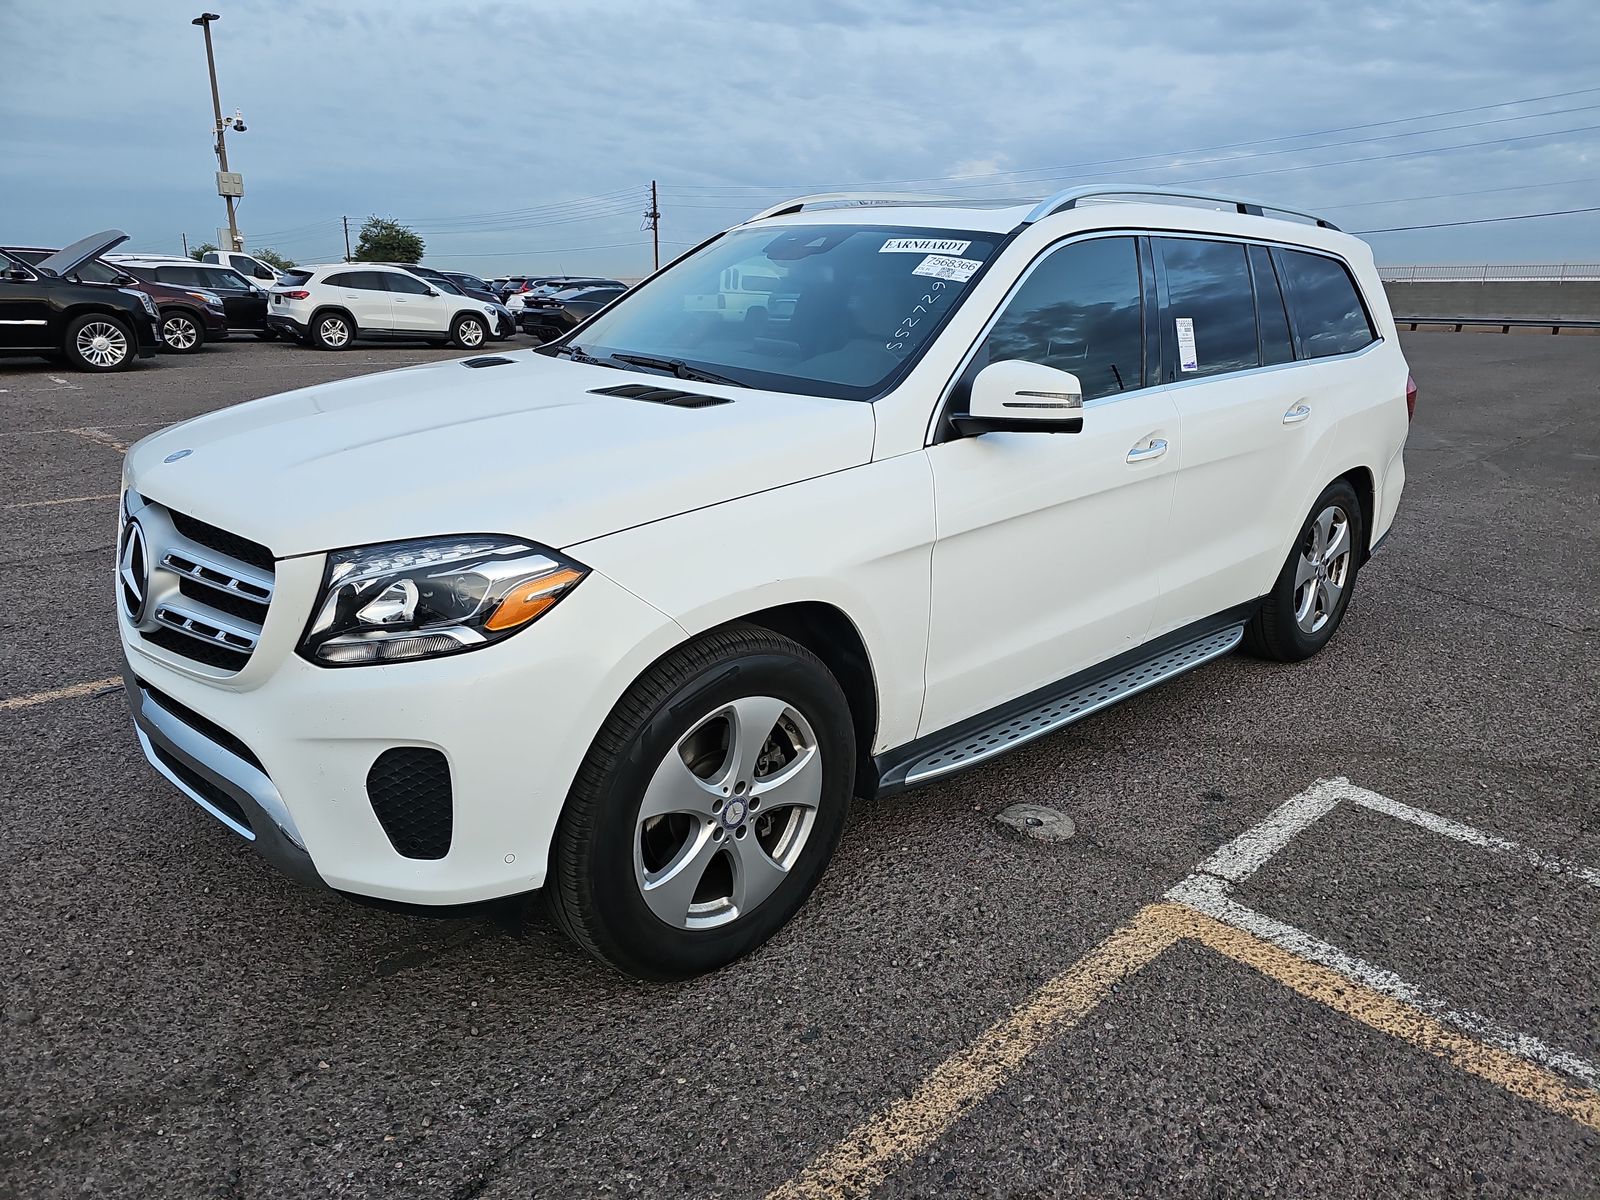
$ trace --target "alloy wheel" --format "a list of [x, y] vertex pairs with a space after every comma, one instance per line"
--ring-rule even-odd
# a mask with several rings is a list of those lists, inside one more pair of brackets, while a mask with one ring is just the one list
[[97, 367], [111, 367], [120, 364], [127, 356], [129, 349], [126, 335], [119, 325], [104, 321], [93, 321], [84, 325], [79, 331], [75, 340], [75, 348], [86, 361]]
[[1349, 514], [1339, 505], [1330, 505], [1322, 510], [1311, 523], [1301, 547], [1296, 566], [1294, 602], [1296, 623], [1307, 634], [1319, 632], [1335, 612], [1349, 580], [1352, 551]]
[[175, 315], [167, 317], [162, 326], [162, 338], [170, 348], [181, 351], [191, 349], [197, 341], [198, 332], [193, 322], [187, 317]]
[[823, 785], [822, 757], [813, 729], [802, 713], [785, 701], [766, 696], [742, 697], [703, 716], [680, 738], [655, 771], [641, 802], [634, 838], [635, 882], [654, 916], [675, 928], [697, 930], [722, 926], [750, 913], [778, 889], [803, 852], [815, 823]]
[[467, 348], [472, 348], [481, 344], [484, 339], [484, 330], [482, 325], [474, 320], [463, 321], [459, 329], [459, 338], [463, 346]]
[[349, 340], [350, 335], [348, 325], [339, 317], [328, 317], [323, 320], [319, 327], [319, 335], [325, 344], [337, 347], [345, 345]]

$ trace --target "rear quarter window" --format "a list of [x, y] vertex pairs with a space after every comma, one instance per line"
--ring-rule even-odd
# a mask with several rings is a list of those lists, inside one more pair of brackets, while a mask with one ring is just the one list
[[1319, 254], [1274, 248], [1272, 252], [1285, 291], [1297, 341], [1302, 357], [1317, 358], [1353, 352], [1372, 344], [1377, 337], [1349, 268], [1340, 260]]

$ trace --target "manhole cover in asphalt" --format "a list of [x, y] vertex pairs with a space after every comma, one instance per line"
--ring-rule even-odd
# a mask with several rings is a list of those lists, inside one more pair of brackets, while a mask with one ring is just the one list
[[1034, 804], [1016, 804], [1005, 809], [995, 817], [1001, 823], [1031, 838], [1049, 842], [1058, 842], [1070, 839], [1075, 834], [1075, 824], [1071, 818], [1059, 810]]

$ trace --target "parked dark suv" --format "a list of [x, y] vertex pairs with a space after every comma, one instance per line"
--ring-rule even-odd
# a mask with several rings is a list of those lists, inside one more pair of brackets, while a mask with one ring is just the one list
[[107, 284], [81, 282], [72, 276], [80, 267], [128, 238], [119, 231], [107, 231], [79, 241], [34, 265], [0, 251], [0, 354], [63, 356], [79, 370], [102, 372], [127, 368], [135, 357], [153, 356], [160, 345], [157, 303], [146, 293]]
[[599, 285], [581, 285], [544, 296], [538, 296], [525, 300], [525, 305], [518, 315], [519, 323], [523, 332], [546, 343], [563, 335], [610, 303], [627, 290], [626, 285], [615, 281]]
[[223, 301], [230, 330], [251, 332], [264, 339], [276, 336], [267, 329], [268, 291], [263, 287], [251, 282], [232, 268], [216, 264], [163, 258], [143, 259], [126, 255], [114, 264], [144, 280], [180, 287], [195, 287], [216, 293]]
[[[69, 276], [79, 282], [124, 287], [147, 294], [156, 302], [159, 314], [159, 327], [164, 349], [174, 353], [197, 353], [209, 341], [225, 339], [230, 331], [222, 298], [214, 292], [189, 289], [141, 280], [120, 265], [95, 259], [82, 264]], [[37, 265], [58, 251], [34, 247], [2, 247], [6, 253], [30, 265]]]

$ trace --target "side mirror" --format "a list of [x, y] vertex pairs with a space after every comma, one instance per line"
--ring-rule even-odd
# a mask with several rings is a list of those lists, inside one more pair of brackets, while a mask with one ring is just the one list
[[1007, 360], [991, 364], [980, 371], [971, 384], [968, 413], [952, 414], [950, 419], [960, 433], [971, 436], [989, 432], [1045, 432], [1078, 433], [1083, 427], [1081, 384], [1075, 375], [1045, 365], [1019, 360]]
[[30, 279], [29, 274], [22, 268], [15, 266], [10, 266], [5, 273], [8, 280], [19, 282], [24, 282]]

